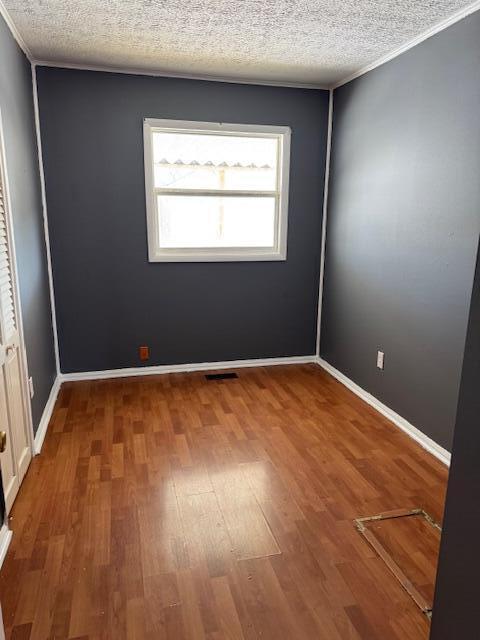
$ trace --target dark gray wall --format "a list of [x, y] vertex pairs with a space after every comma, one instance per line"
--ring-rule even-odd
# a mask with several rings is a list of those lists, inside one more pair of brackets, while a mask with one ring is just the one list
[[480, 572], [480, 559], [478, 551], [480, 536], [480, 432], [479, 428], [480, 404], [480, 255], [479, 251], [466, 344], [460, 390], [446, 505], [432, 620], [431, 640], [453, 640], [478, 638], [478, 584]]
[[[451, 446], [477, 243], [480, 229], [480, 14], [476, 14], [432, 38], [385, 65], [334, 91], [334, 122], [327, 239], [325, 293], [323, 309], [321, 344], [322, 357], [447, 449]], [[385, 350], [385, 371], [376, 369], [376, 350]]]
[[[37, 71], [60, 347], [61, 367], [64, 372], [108, 369], [141, 365], [137, 353], [138, 345], [150, 345], [151, 358], [147, 365], [313, 354], [315, 350], [316, 316], [328, 100], [326, 91], [290, 89], [59, 69], [42, 68]], [[205, 263], [149, 263], [147, 259], [142, 123], [144, 117], [284, 125], [292, 127], [288, 256], [287, 262]]]
[[2, 113], [13, 220], [22, 312], [29, 371], [34, 380], [35, 395], [32, 401], [33, 424], [36, 431], [56, 374], [44, 234], [33, 105], [31, 71], [30, 64], [16, 43], [2, 18], [0, 16], [0, 107]]

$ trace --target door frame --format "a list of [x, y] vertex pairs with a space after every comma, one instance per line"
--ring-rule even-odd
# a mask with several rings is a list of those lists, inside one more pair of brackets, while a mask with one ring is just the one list
[[33, 421], [31, 405], [31, 400], [28, 381], [28, 362], [24, 336], [23, 319], [19, 286], [13, 216], [9, 185], [4, 123], [2, 111], [0, 106], [0, 172], [2, 172], [2, 179], [4, 190], [4, 194], [6, 209], [6, 229], [10, 255], [10, 264], [13, 298], [15, 306], [19, 343], [21, 379], [22, 407], [25, 421], [27, 425], [28, 437], [28, 441], [31, 451], [32, 459], [35, 454]]

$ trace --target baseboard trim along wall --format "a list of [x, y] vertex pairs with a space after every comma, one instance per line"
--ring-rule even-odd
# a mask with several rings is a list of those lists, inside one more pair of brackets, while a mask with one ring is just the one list
[[49, 397], [46, 404], [36, 433], [34, 439], [34, 454], [37, 455], [41, 452], [42, 447], [57, 398], [62, 382], [61, 376], [57, 376], [52, 387]]
[[96, 380], [137, 376], [158, 375], [173, 373], [218, 370], [268, 366], [316, 363], [316, 355], [309, 355], [307, 356], [298, 356], [243, 360], [239, 360], [172, 365], [165, 365], [117, 369], [85, 372], [61, 374], [61, 381], [71, 381]]
[[358, 385], [323, 359], [319, 357], [316, 363], [364, 401], [371, 406], [423, 447], [426, 450], [448, 467], [450, 464], [451, 454], [446, 450], [405, 419]]
[[0, 528], [0, 569], [3, 564], [6, 555], [12, 538], [13, 533], [6, 524], [2, 524], [4, 525]]

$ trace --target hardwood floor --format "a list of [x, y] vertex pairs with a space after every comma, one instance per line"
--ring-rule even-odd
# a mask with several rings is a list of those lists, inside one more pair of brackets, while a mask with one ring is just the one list
[[427, 609], [432, 609], [433, 604], [436, 569], [441, 535], [439, 530], [433, 526], [422, 516], [418, 515], [389, 520], [380, 520], [369, 523], [368, 528], [389, 555], [392, 561], [400, 567], [407, 578], [413, 582], [421, 597], [424, 601]]
[[[183, 374], [63, 384], [41, 455], [34, 459], [12, 512], [13, 540], [1, 572], [0, 596], [8, 639], [75, 639], [280, 640], [322, 639], [327, 640], [425, 640], [430, 624], [352, 524], [354, 518], [393, 509], [422, 507], [439, 521], [442, 515], [447, 468], [315, 365], [238, 370], [238, 379], [207, 381], [202, 373]], [[436, 566], [436, 558], [424, 558], [424, 566]], [[419, 551], [428, 554], [430, 547], [424, 544]]]

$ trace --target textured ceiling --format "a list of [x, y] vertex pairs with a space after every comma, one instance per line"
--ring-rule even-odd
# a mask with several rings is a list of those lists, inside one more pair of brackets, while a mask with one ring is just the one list
[[469, 4], [460, 0], [101, 0], [2, 0], [18, 30], [37, 60], [132, 69], [175, 74], [218, 76], [236, 79], [330, 85], [402, 45]]

